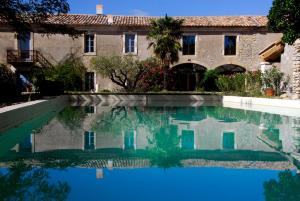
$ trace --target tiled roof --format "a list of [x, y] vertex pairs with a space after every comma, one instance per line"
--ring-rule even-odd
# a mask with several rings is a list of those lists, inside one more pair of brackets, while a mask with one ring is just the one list
[[[135, 16], [122, 16], [100, 15], [91, 15], [69, 14], [61, 14], [63, 15], [53, 16], [48, 19], [49, 23], [61, 24], [76, 25], [104, 25], [127, 26], [149, 26], [152, 19], [157, 19], [160, 17]], [[179, 19], [184, 19], [184, 26], [189, 27], [265, 27], [268, 21], [267, 17], [263, 16], [191, 16], [187, 17], [173, 17]], [[1, 17], [0, 20], [1, 23]]]
[[92, 15], [66, 14], [61, 14], [63, 15], [53, 16], [48, 19], [48, 22], [56, 24], [61, 24], [78, 25], [103, 25], [108, 24], [107, 16], [101, 15]]

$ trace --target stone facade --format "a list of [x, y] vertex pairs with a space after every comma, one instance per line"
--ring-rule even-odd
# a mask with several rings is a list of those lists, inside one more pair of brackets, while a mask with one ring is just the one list
[[[189, 63], [199, 64], [207, 69], [214, 69], [224, 65], [233, 64], [241, 67], [247, 70], [251, 71], [260, 69], [260, 65], [259, 52], [269, 45], [281, 38], [282, 34], [269, 32], [266, 27], [250, 27], [246, 26], [234, 27], [208, 27], [200, 26], [198, 27], [183, 27], [183, 33], [196, 35], [195, 55], [182, 55], [181, 51], [179, 62], [173, 65]], [[153, 56], [152, 50], [148, 48], [147, 32], [148, 28], [145, 26], [111, 26], [107, 25], [103, 26], [89, 26], [85, 25], [78, 28], [83, 29], [89, 33], [95, 34], [95, 54], [84, 54], [84, 35], [74, 39], [67, 35], [55, 35], [47, 36], [37, 33], [31, 33], [31, 50], [38, 50], [50, 62], [54, 65], [61, 61], [72, 53], [81, 57], [89, 71], [93, 71], [90, 62], [91, 57], [103, 55], [123, 55], [124, 39], [124, 33], [135, 33], [137, 37], [137, 52], [136, 57], [143, 59]], [[6, 50], [18, 50], [18, 40], [15, 33], [3, 25], [0, 29], [0, 63], [6, 63]], [[224, 37], [227, 35], [237, 35], [237, 40], [236, 55], [230, 56], [224, 55]], [[96, 89], [107, 89], [112, 90], [118, 87], [108, 79], [96, 74]]]
[[298, 39], [294, 44], [293, 64], [293, 91], [295, 94], [296, 98], [300, 98], [300, 39]]

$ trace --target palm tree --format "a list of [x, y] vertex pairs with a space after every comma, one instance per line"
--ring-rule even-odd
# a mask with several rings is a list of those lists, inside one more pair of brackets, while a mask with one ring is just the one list
[[147, 37], [148, 40], [150, 40], [149, 48], [153, 47], [153, 50], [156, 57], [160, 59], [161, 65], [164, 70], [164, 88], [166, 91], [167, 85], [167, 72], [171, 63], [177, 62], [179, 58], [178, 53], [182, 49], [179, 40], [182, 36], [181, 27], [183, 23], [183, 19], [174, 19], [166, 15], [164, 18], [160, 18], [156, 20], [151, 20], [151, 27]]

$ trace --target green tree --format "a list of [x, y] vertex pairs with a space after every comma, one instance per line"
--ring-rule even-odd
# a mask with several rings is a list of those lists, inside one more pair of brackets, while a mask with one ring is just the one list
[[114, 83], [122, 87], [127, 92], [135, 91], [136, 88], [143, 75], [153, 66], [157, 65], [157, 61], [153, 58], [151, 58], [141, 61], [136, 59], [132, 56], [126, 56], [122, 57], [118, 56], [101, 56], [92, 59], [92, 64], [95, 70], [104, 76], [109, 78]]
[[85, 111], [84, 112], [84, 107], [76, 106], [68, 106], [57, 115], [57, 119], [72, 132], [73, 130], [77, 129], [82, 128], [83, 121], [87, 115]]
[[67, 200], [69, 193], [71, 189], [69, 185], [65, 182], [49, 183], [49, 175], [45, 168], [37, 168], [35, 169], [28, 165], [22, 162], [18, 162], [8, 169], [10, 170], [5, 174], [0, 173], [0, 200], [5, 200], [9, 201], [16, 200], [30, 200], [34, 201], [47, 200], [53, 200], [60, 201]]
[[149, 48], [153, 48], [154, 53], [161, 63], [161, 65], [164, 69], [164, 89], [168, 88], [167, 87], [167, 72], [170, 65], [179, 60], [178, 52], [182, 49], [179, 39], [183, 36], [182, 35], [181, 27], [184, 21], [180, 19], [174, 19], [166, 15], [164, 18], [160, 18], [156, 20], [152, 20], [150, 30], [148, 34], [147, 38], [150, 42], [148, 49]]
[[69, 26], [61, 24], [62, 25], [56, 24], [47, 23], [47, 18], [57, 15], [67, 13], [70, 9], [67, 0], [25, 0], [1, 0], [0, 7], [0, 19], [5, 21], [13, 28], [19, 33], [31, 31], [37, 26], [41, 28], [39, 31], [49, 34], [59, 33], [72, 35], [75, 36], [81, 32]]
[[276, 32], [283, 32], [283, 41], [291, 45], [292, 44], [299, 38], [300, 38], [300, 0], [274, 0], [273, 5], [270, 10], [268, 15], [269, 21], [268, 25], [270, 29]]
[[290, 171], [279, 172], [279, 179], [278, 181], [273, 179], [269, 181], [264, 183], [264, 185], [265, 197], [266, 201], [299, 201], [300, 199], [300, 175], [298, 174], [294, 174]]
[[177, 133], [177, 127], [168, 125], [164, 125], [166, 126], [160, 128], [158, 131], [153, 134], [153, 139], [148, 139], [151, 146], [149, 149], [150, 155], [150, 162], [152, 166], [156, 166], [161, 168], [166, 169], [174, 167], [181, 167], [182, 165], [181, 159], [180, 155], [182, 151], [181, 151], [179, 146], [180, 140], [180, 138]]
[[1, 90], [0, 98], [0, 102], [14, 101], [20, 96], [21, 92], [20, 86], [18, 86], [18, 80], [16, 76], [6, 65], [0, 64], [0, 92]]
[[65, 90], [70, 91], [81, 91], [83, 88], [84, 75], [86, 71], [86, 68], [81, 59], [81, 58], [73, 54], [70, 54], [64, 59], [56, 66], [54, 68], [50, 69], [47, 71], [45, 71], [45, 76], [47, 80], [56, 81], [63, 83], [64, 87]]

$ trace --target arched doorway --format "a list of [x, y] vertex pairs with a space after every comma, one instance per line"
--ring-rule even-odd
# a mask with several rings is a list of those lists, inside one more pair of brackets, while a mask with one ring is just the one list
[[168, 82], [168, 90], [175, 91], [194, 91], [203, 77], [204, 73], [207, 69], [203, 66], [198, 64], [190, 63], [183, 63], [185, 64], [180, 64], [175, 66], [169, 70], [169, 76], [170, 78]]
[[238, 65], [232, 64], [227, 64], [220, 66], [215, 69], [218, 74], [225, 75], [230, 75], [238, 73], [242, 73], [246, 72], [246, 69]]

